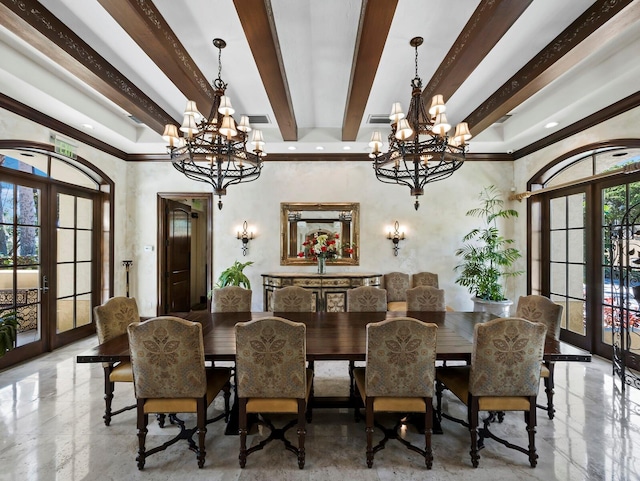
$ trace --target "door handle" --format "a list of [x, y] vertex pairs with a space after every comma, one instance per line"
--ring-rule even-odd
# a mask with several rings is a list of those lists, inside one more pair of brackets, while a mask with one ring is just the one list
[[42, 286], [40, 289], [40, 290], [43, 294], [49, 292], [48, 279], [46, 275], [43, 275], [42, 278]]

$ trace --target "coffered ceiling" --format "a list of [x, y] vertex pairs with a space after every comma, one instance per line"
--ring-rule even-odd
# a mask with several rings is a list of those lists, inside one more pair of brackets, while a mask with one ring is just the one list
[[471, 153], [481, 159], [483, 154], [524, 153], [549, 139], [558, 139], [571, 130], [588, 125], [587, 118], [603, 120], [640, 104], [640, 0], [271, 0], [40, 0], [0, 0], [0, 105], [21, 112], [29, 108], [42, 112], [52, 128], [67, 125], [66, 134], [106, 146], [123, 158], [159, 158], [166, 151], [160, 135], [165, 122], [179, 123], [187, 99], [195, 99], [201, 112], [209, 112], [212, 95], [211, 81], [218, 76], [217, 53], [211, 39], [219, 36], [228, 44], [222, 52], [222, 76], [237, 114], [246, 114], [261, 120], [253, 126], [263, 130], [270, 159], [366, 158], [368, 140], [375, 129], [387, 134], [389, 125], [372, 122], [388, 116], [392, 102], [400, 101], [407, 109], [415, 58], [408, 41], [415, 36], [424, 37], [418, 60], [426, 102], [436, 93], [444, 93], [450, 124], [466, 120], [472, 129]]

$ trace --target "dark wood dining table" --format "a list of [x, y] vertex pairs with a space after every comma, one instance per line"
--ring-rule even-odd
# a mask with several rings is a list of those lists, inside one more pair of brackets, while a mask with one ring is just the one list
[[[453, 311], [441, 312], [410, 311], [406, 312], [391, 311], [383, 312], [262, 312], [212, 313], [204, 311], [195, 311], [187, 313], [173, 313], [174, 316], [202, 323], [205, 361], [235, 361], [235, 323], [273, 316], [281, 317], [306, 324], [307, 359], [311, 364], [315, 361], [332, 360], [365, 361], [366, 348], [366, 324], [404, 316], [438, 324], [437, 345], [437, 360], [471, 361], [474, 326], [496, 317], [490, 313]], [[130, 360], [127, 334], [123, 334], [93, 348], [77, 357], [77, 363], [109, 362], [126, 361]], [[591, 354], [567, 343], [547, 338], [545, 345], [544, 359], [550, 361], [591, 362]], [[348, 398], [332, 397], [314, 398], [314, 407], [357, 407], [359, 403], [352, 392]], [[237, 403], [234, 403], [230, 419], [225, 431], [228, 434], [237, 434]], [[439, 423], [434, 420], [433, 433], [442, 433]]]
[[[338, 360], [361, 361], [365, 360], [366, 344], [366, 324], [390, 318], [406, 316], [438, 324], [437, 360], [458, 360], [469, 361], [471, 357], [474, 325], [496, 317], [488, 313], [451, 311], [443, 312], [308, 312], [304, 313], [298, 312], [275, 313], [265, 312], [214, 313], [203, 311], [194, 311], [187, 313], [176, 313], [171, 315], [202, 323], [203, 329], [205, 359], [209, 361], [235, 361], [235, 336], [234, 327], [236, 323], [271, 316], [277, 316], [304, 323], [307, 327], [307, 357], [308, 361], [323, 360]], [[128, 340], [125, 334], [97, 346], [77, 357], [77, 363], [129, 361], [129, 351]], [[590, 353], [564, 342], [546, 338], [544, 359], [550, 361], [568, 361], [589, 362], [592, 358]]]

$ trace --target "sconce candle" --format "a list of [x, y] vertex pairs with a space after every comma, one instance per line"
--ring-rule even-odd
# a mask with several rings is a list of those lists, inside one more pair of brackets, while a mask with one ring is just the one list
[[253, 232], [249, 232], [247, 222], [245, 219], [242, 226], [242, 232], [238, 231], [237, 234], [237, 239], [242, 240], [242, 246], [243, 256], [246, 256], [247, 253], [249, 240], [252, 240], [254, 237]]
[[394, 231], [389, 230], [387, 238], [392, 240], [393, 244], [394, 256], [398, 256], [399, 244], [400, 240], [405, 240], [405, 233], [400, 231], [400, 227], [398, 221], [395, 221], [394, 226]]

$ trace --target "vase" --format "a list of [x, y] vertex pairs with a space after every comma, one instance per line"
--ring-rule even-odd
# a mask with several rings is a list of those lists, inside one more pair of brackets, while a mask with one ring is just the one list
[[317, 270], [318, 274], [324, 274], [326, 271], [326, 259], [323, 257], [318, 257]]

